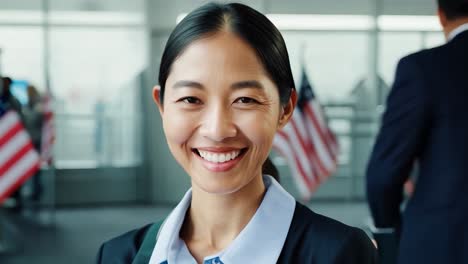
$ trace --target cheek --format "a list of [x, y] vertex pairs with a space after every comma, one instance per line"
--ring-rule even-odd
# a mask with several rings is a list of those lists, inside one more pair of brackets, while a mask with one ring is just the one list
[[259, 150], [266, 148], [269, 149], [276, 131], [278, 120], [276, 111], [271, 112], [259, 112], [254, 115], [243, 115], [239, 117], [237, 123], [242, 132], [255, 146]]
[[166, 137], [169, 144], [175, 144], [179, 145], [185, 143], [189, 138], [194, 128], [194, 119], [189, 116], [191, 115], [176, 113], [178, 112], [170, 109], [166, 109], [164, 113], [163, 118], [163, 126]]

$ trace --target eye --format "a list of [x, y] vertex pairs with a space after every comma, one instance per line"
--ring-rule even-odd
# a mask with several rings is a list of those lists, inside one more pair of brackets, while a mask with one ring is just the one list
[[201, 104], [201, 100], [195, 97], [185, 97], [180, 99], [176, 102], [182, 102], [188, 104]]
[[259, 103], [258, 101], [252, 98], [248, 97], [241, 97], [236, 99], [235, 103], [248, 104], [255, 104]]

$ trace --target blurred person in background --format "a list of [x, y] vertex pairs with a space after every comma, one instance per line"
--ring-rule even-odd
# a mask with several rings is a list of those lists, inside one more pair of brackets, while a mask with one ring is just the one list
[[[39, 154], [41, 150], [42, 131], [44, 119], [44, 113], [42, 107], [42, 98], [40, 94], [34, 86], [30, 85], [27, 88], [28, 103], [24, 106], [23, 111], [24, 125], [30, 136], [34, 147]], [[42, 191], [42, 186], [40, 176], [40, 170], [38, 170], [36, 174], [32, 178], [32, 194], [31, 196], [32, 200], [37, 201], [40, 199]]]
[[272, 163], [265, 164], [276, 132], [288, 122], [294, 110], [297, 97], [286, 46], [280, 32], [264, 15], [242, 4], [216, 4], [210, 3], [192, 11], [179, 23], [169, 37], [162, 57], [159, 75], [159, 86], [154, 87], [153, 96], [159, 109], [167, 142], [173, 156], [191, 178], [192, 187], [165, 221], [128, 232], [103, 244], [97, 258], [97, 263], [224, 263], [228, 264], [247, 263], [312, 263], [316, 264], [343, 263], [375, 263], [375, 249], [367, 235], [363, 231], [318, 214], [296, 201], [272, 176], [266, 174], [265, 170], [274, 171]]
[[[380, 130], [367, 168], [367, 196], [377, 233], [376, 238], [380, 254], [387, 263], [413, 264], [418, 263], [448, 263], [455, 264], [468, 263], [468, 119], [466, 115], [468, 98], [468, 0], [438, 0], [438, 15], [448, 42], [441, 46], [412, 54], [401, 59], [397, 67], [395, 81], [389, 95]], [[404, 185], [416, 160], [418, 165], [418, 175], [412, 194], [403, 211], [401, 209]]]
[[12, 94], [10, 89], [12, 84], [12, 79], [8, 77], [2, 77], [2, 88], [0, 92], [0, 98], [7, 108], [14, 110], [22, 117], [22, 108], [21, 104], [17, 98]]

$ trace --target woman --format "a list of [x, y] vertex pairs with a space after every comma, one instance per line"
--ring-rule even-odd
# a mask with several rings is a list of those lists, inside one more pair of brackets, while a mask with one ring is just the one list
[[165, 134], [171, 153], [191, 178], [192, 187], [164, 222], [129, 232], [104, 244], [98, 256], [98, 263], [304, 263], [374, 263], [375, 249], [364, 232], [315, 213], [297, 202], [279, 184], [273, 177], [262, 173], [263, 163], [267, 160], [275, 133], [287, 123], [293, 112], [297, 98], [285, 43], [280, 33], [266, 17], [245, 5], [237, 4], [207, 4], [190, 13], [177, 25], [167, 42], [160, 66], [159, 85], [153, 89], [153, 96], [161, 114]]

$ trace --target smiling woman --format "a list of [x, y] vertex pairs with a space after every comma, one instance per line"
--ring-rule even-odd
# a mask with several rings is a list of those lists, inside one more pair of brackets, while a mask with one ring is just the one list
[[[170, 150], [176, 159], [192, 178], [192, 191], [204, 190], [204, 192], [221, 194], [233, 193], [245, 187], [255, 187], [255, 192], [249, 192], [252, 196], [259, 197], [264, 193], [261, 166], [268, 156], [275, 133], [289, 118], [294, 106], [295, 92], [285, 105], [280, 104], [278, 89], [267, 73], [252, 47], [235, 34], [225, 29], [207, 38], [199, 38], [185, 48], [173, 63], [167, 79], [159, 82], [165, 86], [157, 86], [154, 90], [154, 97], [162, 115], [164, 129]], [[282, 87], [290, 91], [294, 86]]]
[[375, 250], [364, 232], [315, 213], [294, 200], [264, 168], [272, 168], [268, 158], [274, 136], [290, 119], [296, 103], [296, 95], [287, 50], [281, 34], [265, 16], [247, 6], [239, 4], [207, 4], [190, 13], [177, 25], [167, 42], [161, 63], [158, 86], [153, 88], [153, 98], [160, 112], [168, 145], [173, 156], [191, 178], [192, 186], [179, 204], [164, 221], [129, 232], [104, 244], [101, 248], [98, 257], [98, 263], [158, 263], [314, 263], [373, 263], [375, 259]]

